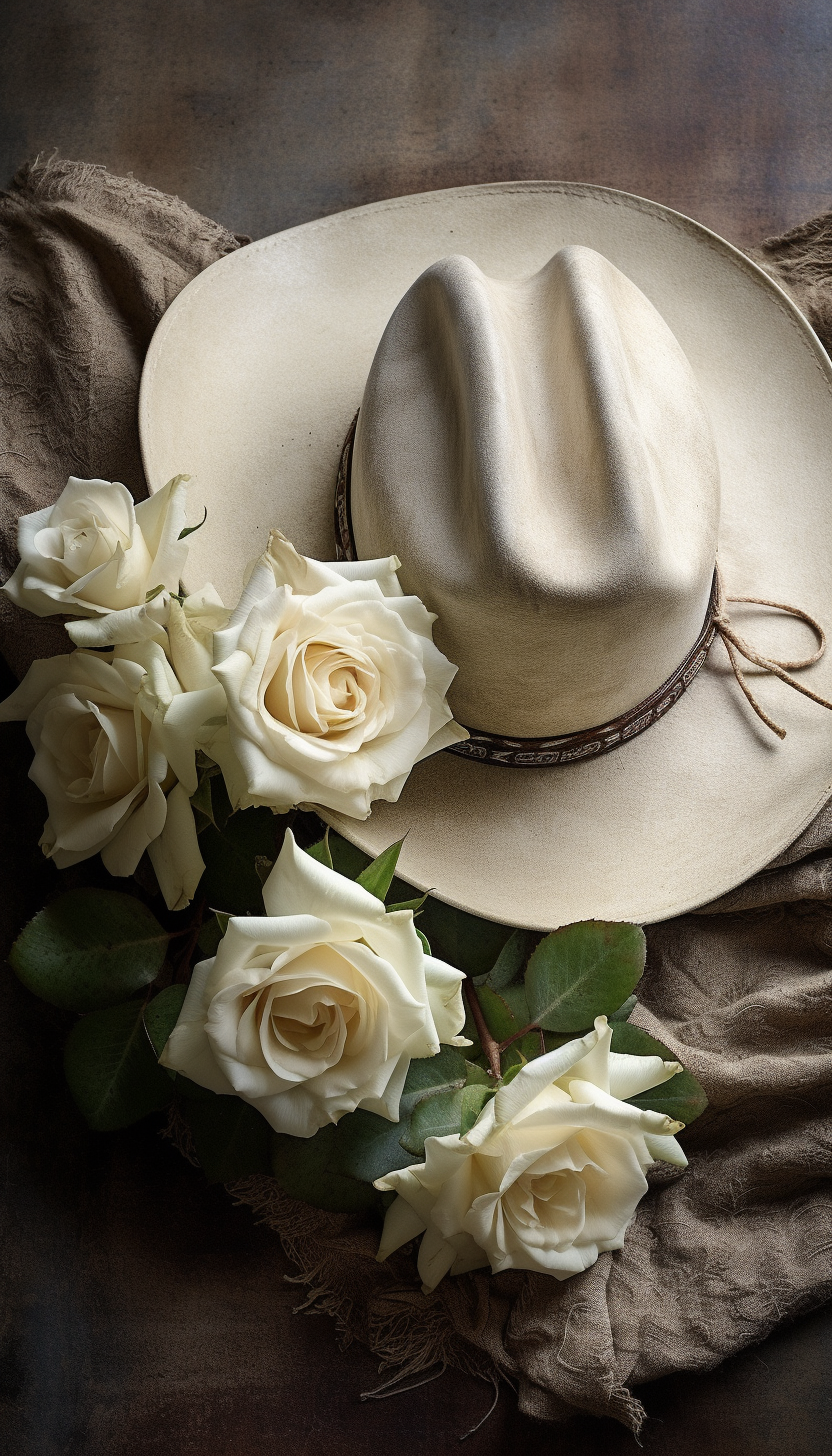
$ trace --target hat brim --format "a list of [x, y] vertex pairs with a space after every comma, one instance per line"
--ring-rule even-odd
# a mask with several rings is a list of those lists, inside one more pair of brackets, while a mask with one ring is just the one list
[[[146, 474], [153, 490], [179, 472], [190, 472], [209, 524], [190, 539], [189, 586], [212, 581], [229, 604], [237, 600], [245, 566], [264, 549], [270, 526], [278, 526], [303, 554], [333, 560], [333, 489], [339, 454], [383, 329], [401, 296], [424, 268], [449, 253], [466, 253], [491, 277], [530, 276], [564, 244], [581, 243], [600, 251], [637, 284], [661, 312], [689, 357], [710, 412], [723, 476], [719, 560], [729, 593], [793, 602], [832, 627], [832, 365], [810, 325], [781, 289], [748, 258], [704, 227], [660, 205], [609, 189], [546, 181], [469, 187], [402, 198], [341, 213], [262, 240], [222, 259], [186, 287], [163, 317], [150, 345], [140, 389], [140, 432]], [[788, 733], [782, 743], [750, 712], [717, 641], [706, 664], [677, 705], [643, 735], [603, 758], [561, 767], [508, 769], [439, 753], [414, 769], [397, 804], [378, 803], [365, 823], [326, 813], [339, 832], [372, 855], [406, 833], [399, 873], [448, 902], [493, 920], [544, 930], [586, 918], [653, 922], [709, 902], [760, 870], [793, 841], [832, 793], [832, 714], [775, 679], [750, 670], [754, 693]], [[802, 657], [814, 650], [807, 627], [759, 608], [734, 608], [740, 629], [770, 656]], [[823, 697], [832, 696], [832, 651], [799, 678]]]

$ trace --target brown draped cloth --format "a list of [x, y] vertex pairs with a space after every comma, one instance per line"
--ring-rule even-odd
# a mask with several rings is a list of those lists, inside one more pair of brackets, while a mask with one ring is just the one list
[[[305, 1285], [308, 1305], [333, 1313], [345, 1339], [356, 1337], [372, 1347], [406, 1386], [449, 1365], [512, 1382], [525, 1413], [556, 1421], [580, 1410], [616, 1417], [637, 1432], [644, 1414], [633, 1388], [672, 1371], [706, 1370], [832, 1295], [832, 808], [827, 807], [777, 864], [705, 910], [648, 929], [648, 963], [634, 1020], [669, 1046], [706, 1088], [710, 1107], [682, 1138], [691, 1163], [684, 1175], [659, 1164], [621, 1251], [602, 1255], [590, 1270], [565, 1282], [525, 1271], [448, 1277], [428, 1298], [420, 1292], [412, 1248], [379, 1266], [374, 1259], [379, 1228], [289, 1201], [268, 1178], [250, 1179], [231, 1190], [277, 1230]], [[172, 198], [93, 166], [56, 161], [25, 167], [0, 203], [0, 475], [0, 549], [4, 578], [14, 569], [16, 518], [56, 499], [69, 474], [122, 480], [139, 499], [146, 493], [136, 437], [137, 393], [143, 356], [161, 313], [191, 277], [242, 242]], [[792, 293], [828, 346], [832, 346], [832, 214], [761, 245], [753, 256]], [[19, 676], [33, 658], [69, 648], [60, 623], [28, 616], [0, 596], [0, 646]]]

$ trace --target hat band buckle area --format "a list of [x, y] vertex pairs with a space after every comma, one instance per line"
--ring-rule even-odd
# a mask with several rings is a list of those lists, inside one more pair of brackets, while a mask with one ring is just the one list
[[[677, 703], [702, 667], [716, 636], [723, 641], [735, 679], [758, 718], [782, 741], [787, 732], [770, 717], [751, 691], [740, 663], [740, 657], [775, 676], [822, 707], [832, 710], [832, 702], [818, 695], [791, 675], [793, 671], [808, 667], [825, 655], [826, 635], [819, 622], [800, 607], [754, 596], [727, 596], [718, 562], [715, 567], [706, 617], [696, 641], [677, 669], [660, 687], [625, 714], [596, 727], [547, 738], [510, 737], [468, 727], [469, 739], [442, 750], [476, 761], [511, 767], [544, 767], [574, 763], [611, 752], [647, 730]], [[819, 646], [812, 656], [797, 660], [781, 660], [765, 657], [735, 631], [727, 611], [728, 602], [759, 605], [790, 614], [805, 622], [817, 636]], [[336, 478], [334, 512], [336, 560], [358, 561], [352, 529], [350, 505], [351, 462], [358, 414], [356, 410], [343, 445]]]

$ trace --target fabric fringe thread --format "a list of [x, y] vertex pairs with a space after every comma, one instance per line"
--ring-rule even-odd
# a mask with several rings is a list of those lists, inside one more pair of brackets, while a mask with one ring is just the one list
[[365, 1400], [404, 1392], [412, 1383], [424, 1383], [420, 1377], [436, 1378], [452, 1367], [498, 1386], [507, 1377], [497, 1370], [490, 1359], [463, 1343], [438, 1298], [423, 1296], [416, 1287], [400, 1284], [393, 1273], [387, 1288], [377, 1285], [379, 1266], [372, 1260], [373, 1283], [367, 1290], [366, 1310], [358, 1311], [355, 1298], [338, 1289], [338, 1266], [343, 1264], [343, 1241], [350, 1224], [349, 1216], [329, 1214], [289, 1198], [270, 1177], [258, 1174], [226, 1186], [235, 1203], [249, 1206], [258, 1220], [278, 1234], [287, 1257], [300, 1269], [294, 1281], [306, 1287], [307, 1297], [295, 1312], [327, 1313], [334, 1319], [343, 1348], [357, 1336], [381, 1359], [380, 1372], [395, 1369], [396, 1375], [375, 1390], [361, 1395]]

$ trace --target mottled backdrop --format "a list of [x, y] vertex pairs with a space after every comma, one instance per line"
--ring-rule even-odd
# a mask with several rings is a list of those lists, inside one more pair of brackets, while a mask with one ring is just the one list
[[[590, 181], [632, 190], [680, 208], [743, 246], [797, 222], [832, 202], [832, 7], [820, 0], [383, 0], [3, 0], [0, 17], [0, 181], [38, 151], [98, 162], [175, 193], [237, 232], [260, 236], [336, 210], [403, 193], [472, 182], [537, 177]], [[378, 1382], [373, 1360], [358, 1347], [340, 1355], [329, 1320], [291, 1315], [298, 1298], [272, 1236], [180, 1160], [150, 1126], [107, 1137], [87, 1133], [67, 1098], [58, 1066], [59, 1036], [8, 975], [0, 977], [0, 1103], [3, 1197], [0, 1320], [0, 1447], [11, 1456], [260, 1456], [287, 1449], [299, 1456], [359, 1456], [388, 1449], [400, 1456], [445, 1456], [488, 1406], [489, 1391], [455, 1375], [382, 1403], [359, 1403], [358, 1395]], [[823, 1312], [706, 1377], [668, 1379], [641, 1393], [652, 1416], [643, 1443], [652, 1456], [807, 1456], [827, 1448], [832, 1405], [828, 1355], [832, 1318]], [[3, 934], [39, 906], [51, 880], [34, 847], [42, 802], [24, 777], [29, 758], [21, 730], [3, 725], [0, 859], [9, 910]], [[517, 1418], [505, 1393], [492, 1420], [463, 1448], [473, 1456], [518, 1450], [574, 1456], [636, 1456], [632, 1438], [612, 1424], [586, 1421], [559, 1435]]]

